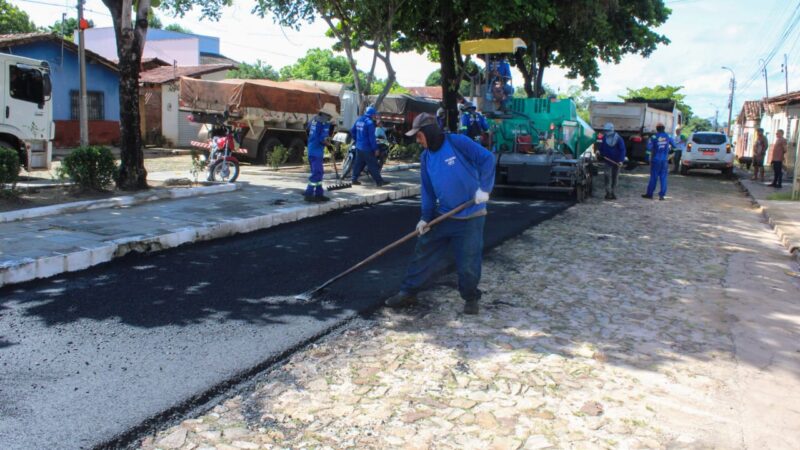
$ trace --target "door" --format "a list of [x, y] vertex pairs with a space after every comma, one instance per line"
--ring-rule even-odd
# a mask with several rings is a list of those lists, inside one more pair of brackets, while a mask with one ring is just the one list
[[177, 147], [190, 147], [193, 140], [198, 140], [198, 134], [202, 124], [192, 122], [187, 119], [187, 114], [183, 112], [178, 114], [178, 141], [176, 144]]
[[3, 71], [7, 81], [5, 95], [5, 103], [2, 109], [2, 116], [5, 124], [13, 127], [19, 130], [21, 139], [49, 139], [50, 119], [50, 102], [45, 97], [45, 82], [43, 73], [37, 68], [26, 64], [7, 61]]

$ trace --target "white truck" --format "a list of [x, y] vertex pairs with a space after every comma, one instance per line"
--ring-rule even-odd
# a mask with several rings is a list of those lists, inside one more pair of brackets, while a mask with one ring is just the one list
[[191, 112], [195, 122], [208, 124], [201, 129], [199, 139], [203, 140], [214, 125], [223, 122], [233, 125], [243, 133], [238, 142], [249, 159], [264, 164], [275, 146], [281, 145], [290, 150], [290, 160], [301, 161], [307, 137], [305, 126], [318, 111], [324, 107], [336, 112], [334, 122], [340, 129], [349, 130], [356, 118], [358, 102], [354, 92], [344, 89], [343, 84], [300, 80], [280, 82], [265, 80], [249, 80], [231, 79], [216, 81], [180, 78], [180, 110]]
[[36, 169], [49, 169], [52, 156], [52, 141], [54, 137], [53, 109], [51, 97], [52, 87], [50, 77], [50, 70], [47, 62], [4, 53], [0, 53], [0, 85], [2, 89], [0, 96], [0, 148], [10, 148], [18, 151], [21, 163], [27, 170]]
[[617, 133], [625, 139], [628, 159], [632, 161], [646, 161], [646, 143], [651, 135], [656, 133], [656, 125], [660, 123], [664, 124], [666, 133], [673, 135], [676, 129], [682, 122], [682, 114], [673, 101], [647, 100], [628, 100], [624, 102], [591, 102], [589, 107], [591, 127], [598, 132], [598, 139], [602, 134], [605, 123], [612, 123]]

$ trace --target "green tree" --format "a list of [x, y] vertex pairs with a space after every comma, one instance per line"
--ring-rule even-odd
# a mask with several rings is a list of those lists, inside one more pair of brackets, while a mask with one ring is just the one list
[[14, 5], [9, 3], [5, 0], [0, 0], [0, 34], [12, 34], [36, 32], [38, 30], [36, 26], [30, 19], [26, 12]]
[[158, 7], [177, 16], [182, 16], [197, 5], [201, 11], [201, 19], [217, 20], [220, 16], [222, 7], [231, 5], [233, 0], [103, 0], [111, 15], [115, 32], [120, 83], [119, 90], [120, 114], [120, 146], [121, 160], [117, 182], [118, 187], [125, 190], [147, 189], [147, 172], [144, 165], [139, 113], [139, 78], [142, 54], [148, 28], [148, 20], [152, 7]]
[[523, 75], [523, 87], [530, 98], [544, 95], [543, 78], [545, 69], [553, 65], [558, 65], [567, 69], [567, 77], [574, 79], [580, 77], [584, 89], [597, 90], [597, 79], [600, 75], [599, 62], [618, 63], [625, 54], [639, 54], [645, 57], [649, 56], [659, 44], [668, 44], [670, 40], [652, 30], [667, 21], [671, 11], [662, 0], [579, 0], [571, 1], [549, 0], [531, 0], [520, 3], [518, 7], [505, 10], [506, 17], [500, 17], [500, 25], [495, 27], [492, 36], [522, 38], [528, 45], [526, 51], [516, 54], [514, 58], [515, 65]]
[[627, 93], [620, 96], [621, 99], [626, 100], [640, 99], [647, 100], [671, 100], [675, 102], [677, 108], [682, 112], [684, 124], [686, 123], [694, 116], [691, 107], [685, 101], [685, 95], [679, 93], [683, 86], [659, 85], [652, 87], [644, 87], [637, 89], [627, 88]]
[[687, 121], [685, 121], [686, 124], [683, 128], [683, 133], [687, 135], [694, 132], [707, 131], [713, 131], [713, 125], [709, 120], [695, 116], [693, 116]]
[[164, 30], [182, 33], [187, 34], [194, 34], [192, 31], [179, 25], [180, 24], [170, 24], [165, 27]]
[[[78, 22], [77, 18], [70, 17], [63, 21], [57, 21], [46, 29], [51, 33], [56, 34], [63, 37], [64, 40], [73, 41], [74, 31], [78, 29]], [[90, 27], [93, 27], [94, 25], [93, 21], [88, 20]]]
[[348, 61], [344, 56], [335, 56], [332, 50], [315, 48], [308, 50], [305, 56], [299, 59], [294, 64], [280, 68], [280, 78], [283, 80], [300, 79], [304, 79], [324, 81], [333, 81], [348, 84], [353, 84], [353, 78]]
[[163, 29], [163, 23], [153, 10], [151, 9], [148, 16], [148, 28], [155, 29]]
[[246, 79], [259, 79], [278, 80], [280, 77], [279, 73], [271, 66], [264, 63], [259, 59], [255, 64], [241, 63], [237, 69], [231, 70], [227, 73], [227, 78]]

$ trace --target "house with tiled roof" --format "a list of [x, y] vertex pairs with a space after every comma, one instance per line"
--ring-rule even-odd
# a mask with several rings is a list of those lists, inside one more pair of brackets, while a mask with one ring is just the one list
[[411, 87], [407, 88], [411, 95], [422, 98], [431, 100], [440, 101], [443, 99], [442, 90], [441, 86], [425, 86], [421, 87]]
[[[797, 144], [800, 139], [800, 135], [798, 131], [800, 128], [800, 91], [795, 91], [780, 95], [771, 97], [764, 99], [764, 112], [760, 122], [761, 126], [765, 131], [766, 136], [771, 144], [778, 130], [783, 130], [788, 143], [788, 148], [787, 157], [784, 162], [787, 172], [787, 176], [791, 176], [797, 155]], [[767, 154], [767, 162], [771, 161], [771, 154]]]
[[756, 129], [760, 127], [761, 118], [763, 114], [763, 105], [761, 100], [754, 101], [744, 101], [742, 108], [736, 119], [736, 126], [734, 135], [735, 139], [735, 153], [737, 158], [743, 162], [751, 162], [751, 160]]
[[[47, 33], [26, 33], [22, 34], [0, 35], [0, 52], [12, 54], [47, 61], [51, 70], [53, 117], [55, 124], [54, 147], [70, 147], [79, 145], [79, 83], [78, 46], [74, 43], [63, 39], [58, 35]], [[119, 72], [115, 62], [87, 49], [86, 54], [86, 76], [88, 91], [89, 144], [116, 144], [119, 140]]]
[[191, 140], [196, 140], [200, 125], [189, 120], [186, 113], [180, 112], [178, 108], [179, 88], [179, 81], [181, 77], [195, 78], [209, 80], [221, 80], [225, 78], [228, 71], [236, 68], [235, 64], [207, 64], [191, 66], [181, 66], [173, 65], [157, 67], [140, 73], [140, 88], [141, 126], [145, 144], [175, 147], [188, 147]]

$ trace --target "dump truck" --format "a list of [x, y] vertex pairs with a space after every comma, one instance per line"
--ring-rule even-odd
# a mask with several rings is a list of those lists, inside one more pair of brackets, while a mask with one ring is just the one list
[[265, 163], [275, 147], [281, 145], [290, 150], [290, 159], [301, 160], [306, 144], [306, 125], [315, 114], [326, 105], [330, 105], [338, 113], [332, 118], [337, 127], [349, 129], [355, 119], [358, 103], [355, 93], [344, 88], [342, 84], [307, 81], [284, 81], [230, 79], [219, 81], [184, 78], [180, 78], [180, 110], [191, 113], [194, 121], [206, 125], [201, 130], [199, 138], [203, 141], [216, 124], [225, 123], [233, 126], [239, 130], [238, 143], [243, 156], [259, 163]]
[[[438, 102], [406, 94], [388, 94], [377, 108], [380, 120], [384, 123], [384, 127], [394, 131], [394, 134], [398, 141], [404, 139], [404, 133], [410, 129], [414, 119], [418, 115], [424, 112], [426, 113], [435, 114], [440, 105]], [[372, 95], [367, 97], [368, 103], [373, 104], [377, 101], [377, 95]]]
[[631, 161], [647, 162], [646, 149], [647, 140], [656, 132], [656, 125], [660, 123], [664, 124], [667, 133], [674, 134], [675, 130], [682, 122], [682, 114], [677, 108], [675, 102], [670, 100], [656, 100], [633, 99], [622, 102], [591, 102], [589, 107], [591, 127], [601, 136], [605, 123], [612, 123], [617, 133], [624, 138], [627, 152], [627, 158]]
[[0, 53], [0, 85], [2, 89], [0, 96], [0, 107], [4, 112], [0, 119], [0, 148], [9, 148], [17, 151], [21, 165], [27, 169], [49, 169], [52, 157], [52, 141], [54, 137], [55, 127], [53, 122], [52, 91], [49, 66], [47, 62], [9, 54]]
[[[491, 95], [487, 95], [488, 85], [482, 84], [478, 90], [479, 108], [483, 110], [489, 122], [488, 138], [484, 143], [496, 154], [496, 188], [519, 191], [565, 193], [572, 196], [579, 202], [592, 194], [592, 181], [595, 159], [590, 150], [596, 139], [596, 132], [578, 116], [574, 101], [569, 99], [514, 98], [499, 102]], [[486, 62], [491, 54], [512, 54], [525, 46], [521, 38], [485, 39], [461, 42], [462, 55], [484, 55]]]

